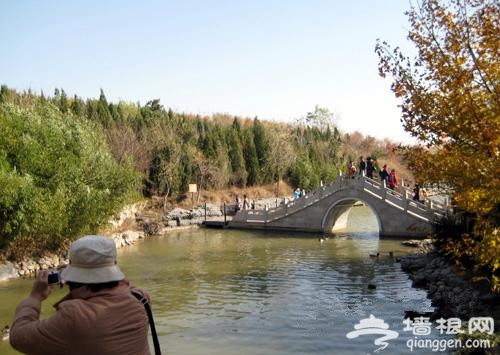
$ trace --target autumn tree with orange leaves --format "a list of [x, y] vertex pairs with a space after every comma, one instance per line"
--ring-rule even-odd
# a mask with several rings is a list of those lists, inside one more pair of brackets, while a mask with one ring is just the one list
[[406, 57], [399, 48], [392, 49], [387, 42], [378, 41], [375, 50], [379, 57], [379, 73], [382, 77], [391, 76], [393, 80], [391, 88], [397, 98], [401, 98], [402, 122], [405, 130], [418, 139], [421, 144], [406, 150], [410, 165], [418, 179], [447, 188], [452, 192], [457, 207], [477, 217], [473, 235], [463, 235], [453, 247], [455, 254], [465, 253], [476, 262], [479, 268], [488, 270], [493, 289], [500, 290], [500, 236], [498, 231], [500, 211], [500, 113], [499, 109], [500, 93], [499, 87], [500, 5], [496, 0], [422, 0], [412, 5], [407, 14], [411, 26], [408, 37], [418, 51], [414, 58]]

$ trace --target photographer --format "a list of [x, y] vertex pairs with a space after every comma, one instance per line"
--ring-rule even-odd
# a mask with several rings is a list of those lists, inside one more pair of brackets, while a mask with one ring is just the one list
[[[98, 236], [85, 236], [75, 241], [71, 246], [69, 252], [69, 264], [61, 273], [61, 283], [69, 286], [70, 292], [65, 297], [55, 304], [56, 312], [47, 319], [39, 320], [41, 304], [50, 294], [53, 286], [48, 285], [48, 271], [43, 270], [38, 273], [29, 296], [18, 305], [10, 333], [10, 342], [12, 347], [23, 353], [36, 354], [150, 354], [148, 343], [148, 318], [143, 305], [131, 293], [131, 288], [117, 264], [117, 255], [115, 243], [112, 239]], [[148, 298], [141, 290], [132, 289], [137, 291]]]

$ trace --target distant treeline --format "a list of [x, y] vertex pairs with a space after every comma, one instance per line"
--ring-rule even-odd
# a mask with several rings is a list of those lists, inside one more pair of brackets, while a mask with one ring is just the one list
[[[30, 91], [19, 93], [3, 85], [0, 90], [0, 213], [0, 248], [19, 237], [50, 243], [93, 231], [134, 196], [180, 196], [186, 193], [189, 184], [197, 184], [200, 191], [226, 188], [231, 186], [246, 187], [270, 183], [284, 179], [292, 185], [307, 189], [317, 188], [321, 181], [327, 182], [336, 178], [340, 171], [344, 171], [348, 160], [357, 160], [358, 149], [343, 143], [350, 135], [342, 136], [334, 124], [332, 114], [326, 109], [317, 107], [295, 123], [280, 123], [220, 114], [205, 116], [174, 112], [163, 107], [158, 99], [149, 101], [144, 105], [123, 102], [115, 103], [108, 102], [102, 89], [98, 99], [84, 100], [77, 96], [68, 97], [63, 89], [56, 89], [53, 95], [35, 94]], [[371, 149], [380, 155], [382, 151], [372, 137], [358, 139], [359, 146], [365, 144], [364, 151]]]

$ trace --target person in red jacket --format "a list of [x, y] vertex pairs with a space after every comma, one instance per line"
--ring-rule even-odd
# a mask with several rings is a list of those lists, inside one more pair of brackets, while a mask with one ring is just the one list
[[354, 178], [357, 172], [356, 166], [355, 165], [353, 161], [350, 161], [350, 163], [348, 165], [347, 173], [348, 177]]
[[55, 304], [56, 312], [46, 319], [39, 319], [42, 302], [48, 297], [53, 287], [48, 285], [48, 270], [41, 270], [35, 279], [30, 296], [21, 302], [16, 309], [9, 340], [14, 349], [31, 355], [44, 354], [68, 354], [79, 355], [98, 354], [102, 355], [121, 354], [135, 354], [146, 355], [150, 354], [147, 336], [149, 327], [148, 316], [142, 303], [132, 295], [131, 290], [138, 292], [149, 301], [149, 296], [141, 290], [131, 288], [117, 264], [117, 255], [115, 243], [111, 238], [96, 236], [85, 236], [75, 241], [71, 246], [69, 252], [69, 264], [60, 274], [63, 283], [69, 286], [70, 291], [65, 297]]
[[387, 187], [393, 190], [395, 190], [398, 185], [398, 177], [397, 177], [395, 169], [392, 169], [388, 177], [387, 178]]

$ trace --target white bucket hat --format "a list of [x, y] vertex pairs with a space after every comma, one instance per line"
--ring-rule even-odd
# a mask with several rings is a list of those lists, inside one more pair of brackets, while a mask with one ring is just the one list
[[81, 238], [73, 242], [69, 250], [69, 265], [63, 269], [61, 276], [61, 280], [88, 284], [103, 283], [107, 282], [124, 280], [125, 276], [119, 268], [117, 264], [117, 254], [115, 242], [110, 238], [93, 235], [89, 235]]

